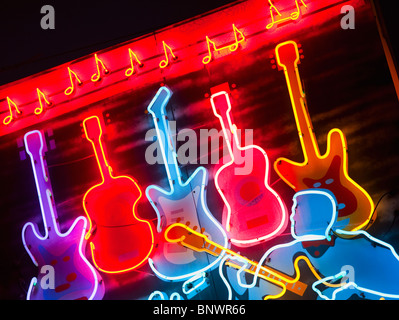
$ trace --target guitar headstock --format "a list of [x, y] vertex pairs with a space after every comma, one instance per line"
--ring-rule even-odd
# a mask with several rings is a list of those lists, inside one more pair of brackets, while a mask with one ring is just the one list
[[156, 94], [150, 103], [147, 108], [148, 112], [157, 117], [160, 117], [161, 114], [163, 114], [167, 104], [169, 100], [172, 95], [172, 91], [168, 88], [165, 86], [161, 86], [158, 90]]
[[207, 236], [192, 229], [186, 225], [181, 223], [174, 223], [169, 226], [165, 231], [164, 235], [166, 240], [171, 243], [179, 243], [182, 245], [198, 252], [206, 251], [205, 246], [208, 239]]
[[228, 113], [229, 113], [231, 109], [231, 105], [229, 96], [227, 92], [225, 91], [221, 91], [211, 95], [211, 98], [210, 98], [213, 111], [215, 115], [219, 117], [223, 117]]
[[292, 41], [287, 41], [277, 45], [275, 49], [276, 59], [278, 65], [283, 68], [286, 68], [290, 66], [295, 66], [300, 60], [300, 56], [298, 46], [296, 42]]
[[24, 138], [24, 142], [27, 153], [31, 155], [32, 156], [42, 155], [44, 147], [44, 143], [42, 133], [36, 129], [25, 134]]
[[83, 121], [83, 126], [85, 133], [87, 139], [92, 142], [97, 141], [99, 140], [102, 134], [102, 130], [99, 118], [96, 116], [92, 116], [87, 118]]

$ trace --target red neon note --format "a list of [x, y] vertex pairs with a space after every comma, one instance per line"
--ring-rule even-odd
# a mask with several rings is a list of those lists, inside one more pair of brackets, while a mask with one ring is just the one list
[[241, 247], [252, 246], [281, 234], [287, 226], [288, 220], [288, 214], [285, 204], [277, 193], [269, 186], [269, 162], [266, 152], [258, 146], [254, 145], [242, 147], [237, 134], [237, 127], [233, 124], [230, 112], [231, 108], [230, 98], [227, 92], [223, 91], [211, 95], [211, 104], [215, 115], [220, 121], [228, 148], [231, 160], [219, 168], [215, 176], [215, 185], [225, 204], [222, 218], [222, 222], [233, 244]]
[[102, 179], [100, 183], [90, 188], [83, 197], [83, 206], [91, 225], [85, 238], [89, 238], [93, 261], [97, 268], [103, 272], [112, 273], [123, 272], [137, 268], [147, 261], [153, 249], [154, 243], [154, 237], [153, 228], [149, 221], [141, 219], [137, 216], [137, 204], [142, 195], [141, 189], [135, 180], [128, 176], [120, 176], [114, 177], [105, 155], [101, 139], [102, 135], [102, 130], [98, 116], [93, 116], [82, 121], [86, 137], [92, 144]]
[[338, 129], [331, 129], [327, 138], [327, 149], [325, 154], [321, 155], [306, 104], [306, 98], [301, 83], [298, 67], [300, 58], [297, 44], [293, 41], [287, 41], [276, 46], [276, 60], [279, 66], [284, 72], [302, 148], [304, 155], [304, 163], [299, 163], [283, 158], [278, 158], [274, 164], [275, 169], [281, 178], [292, 188], [296, 191], [312, 188], [324, 188], [333, 192], [338, 202], [338, 221], [344, 221], [345, 225], [339, 227], [345, 230], [353, 231], [366, 228], [371, 224], [370, 220], [373, 214], [374, 206], [372, 199], [365, 190], [349, 177], [348, 172], [347, 146], [346, 139], [342, 131]]

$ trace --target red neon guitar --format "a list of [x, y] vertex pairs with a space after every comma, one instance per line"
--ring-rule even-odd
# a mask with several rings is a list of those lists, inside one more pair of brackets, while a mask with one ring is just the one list
[[87, 139], [92, 143], [100, 172], [103, 180], [88, 190], [83, 199], [83, 207], [89, 219], [90, 225], [86, 238], [90, 238], [90, 244], [93, 261], [97, 268], [103, 272], [112, 273], [123, 272], [137, 268], [147, 261], [153, 249], [154, 243], [153, 227], [150, 222], [139, 218], [136, 214], [136, 206], [142, 195], [141, 191], [136, 181], [127, 176], [114, 177], [105, 155], [101, 139], [102, 133], [100, 122], [96, 115], [83, 120], [83, 125]]
[[24, 137], [25, 148], [30, 157], [43, 220], [44, 232], [44, 237], [35, 223], [29, 222], [24, 225], [22, 232], [22, 239], [24, 246], [33, 262], [39, 269], [39, 275], [31, 280], [27, 295], [27, 300], [83, 300], [102, 299], [104, 292], [104, 285], [100, 276], [84, 255], [84, 250], [86, 242], [84, 238], [87, 226], [87, 219], [82, 216], [78, 217], [66, 233], [61, 233], [46, 163], [44, 156], [45, 145], [41, 131], [34, 130], [27, 133]]
[[349, 177], [348, 172], [347, 147], [346, 139], [342, 131], [338, 129], [332, 129], [329, 133], [327, 139], [327, 152], [321, 156], [306, 105], [306, 100], [297, 66], [300, 58], [297, 45], [293, 40], [278, 44], [275, 50], [277, 63], [284, 71], [294, 113], [299, 136], [304, 155], [304, 162], [299, 163], [283, 158], [277, 159], [274, 164], [275, 169], [281, 178], [292, 188], [296, 191], [312, 188], [324, 188], [333, 192], [338, 202], [338, 219], [341, 229], [352, 231], [366, 228], [370, 225], [374, 209], [373, 201], [365, 190]]
[[275, 190], [269, 186], [269, 160], [265, 151], [257, 145], [241, 146], [237, 134], [237, 128], [233, 123], [230, 115], [231, 107], [228, 92], [222, 91], [211, 95], [211, 104], [215, 115], [220, 121], [223, 131], [224, 137], [228, 147], [231, 160], [219, 168], [215, 175], [215, 185], [225, 204], [222, 217], [222, 222], [233, 244], [240, 247], [252, 246], [281, 234], [287, 226], [288, 220], [288, 214], [285, 204]]

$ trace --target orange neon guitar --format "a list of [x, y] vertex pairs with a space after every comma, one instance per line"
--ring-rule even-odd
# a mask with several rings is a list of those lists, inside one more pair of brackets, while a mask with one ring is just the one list
[[236, 127], [233, 123], [231, 115], [231, 105], [229, 96], [226, 91], [221, 91], [211, 95], [211, 103], [214, 114], [220, 121], [227, 147], [229, 151], [230, 161], [222, 165], [215, 174], [215, 185], [225, 204], [222, 217], [222, 222], [233, 245], [241, 247], [253, 246], [276, 237], [284, 231], [288, 222], [288, 213], [285, 205], [281, 198], [269, 184], [269, 160], [265, 151], [258, 146], [254, 145], [241, 146], [238, 136]]
[[306, 105], [306, 100], [297, 66], [300, 58], [297, 45], [293, 40], [278, 44], [275, 50], [277, 63], [284, 71], [294, 113], [299, 136], [304, 155], [304, 162], [298, 163], [281, 157], [275, 161], [274, 167], [280, 177], [292, 188], [296, 191], [312, 188], [324, 188], [333, 192], [338, 202], [338, 220], [341, 229], [352, 231], [366, 228], [370, 225], [374, 209], [374, 203], [366, 191], [348, 176], [347, 144], [346, 139], [342, 131], [338, 129], [332, 129], [329, 133], [327, 139], [327, 152], [321, 156]]
[[102, 179], [100, 183], [89, 189], [83, 197], [83, 206], [90, 222], [90, 227], [85, 239], [90, 239], [90, 244], [93, 261], [96, 267], [103, 272], [112, 273], [123, 272], [137, 268], [147, 261], [153, 249], [154, 243], [153, 227], [150, 222], [139, 218], [136, 213], [136, 207], [142, 193], [136, 181], [127, 176], [114, 177], [105, 155], [101, 139], [102, 133], [100, 122], [96, 115], [83, 120], [83, 125], [87, 139], [92, 143]]

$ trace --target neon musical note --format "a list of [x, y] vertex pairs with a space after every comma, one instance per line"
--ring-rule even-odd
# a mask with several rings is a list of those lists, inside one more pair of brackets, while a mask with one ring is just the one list
[[210, 40], [208, 36], [206, 36], [206, 40], [208, 49], [208, 55], [203, 58], [202, 61], [204, 64], [208, 64], [212, 59], [212, 53], [211, 46], [213, 47], [213, 51], [217, 52], [221, 51], [225, 49], [229, 49], [232, 53], [238, 49], [240, 43], [241, 43], [246, 40], [242, 32], [236, 28], [236, 27], [233, 23], [232, 27], [233, 27], [234, 38], [235, 40], [233, 44], [223, 46], [218, 48], [215, 43], [214, 41]]
[[[282, 17], [282, 15], [272, 2], [272, 0], [268, 0], [270, 7], [270, 14], [272, 22], [267, 25], [265, 29], [271, 29], [274, 25], [288, 20], [292, 20], [292, 21], [296, 20], [300, 17], [301, 13], [300, 5], [298, 0], [295, 0], [296, 7], [296, 11], [292, 12], [289, 16], [275, 20], [274, 17], [273, 10], [277, 13], [279, 17]], [[301, 4], [305, 7], [307, 8], [307, 6], [304, 2], [303, 0], [300, 0]]]
[[75, 91], [75, 87], [74, 82], [72, 78], [73, 75], [76, 81], [77, 81], [78, 85], [82, 85], [82, 82], [75, 72], [73, 71], [68, 67], [68, 71], [71, 85], [64, 91], [65, 95], [69, 95], [73, 93]]
[[38, 115], [42, 113], [44, 108], [43, 109], [43, 104], [42, 100], [44, 100], [44, 101], [47, 106], [51, 106], [52, 104], [46, 97], [44, 93], [39, 89], [37, 87], [37, 94], [39, 102], [40, 107], [35, 108], [34, 112], [37, 116]]
[[125, 75], [128, 77], [132, 75], [133, 75], [134, 71], [135, 73], [134, 64], [137, 63], [141, 68], [143, 65], [143, 64], [138, 58], [136, 54], [129, 48], [128, 50], [129, 54], [131, 67], [129, 68], [125, 71]]
[[21, 115], [22, 113], [18, 108], [15, 102], [13, 101], [7, 96], [7, 100], [9, 111], [10, 114], [3, 119], [3, 124], [6, 125], [10, 124], [11, 122], [14, 118], [12, 110], [13, 107], [15, 110], [17, 115]]
[[168, 46], [163, 40], [163, 48], [165, 56], [165, 59], [160, 62], [159, 65], [160, 68], [164, 68], [168, 66], [169, 64], [169, 58], [167, 52], [167, 48], [172, 56], [173, 60], [176, 60], [177, 58], [177, 57], [173, 52], [173, 51], [170, 46]]
[[91, 80], [91, 81], [96, 82], [100, 80], [101, 79], [100, 64], [102, 68], [103, 69], [105, 74], [108, 74], [109, 72], [109, 71], [104, 64], [102, 60], [98, 58], [97, 54], [95, 54], [95, 60], [96, 64], [97, 72], [92, 75]]

